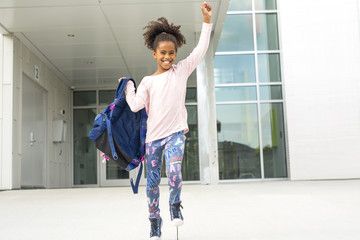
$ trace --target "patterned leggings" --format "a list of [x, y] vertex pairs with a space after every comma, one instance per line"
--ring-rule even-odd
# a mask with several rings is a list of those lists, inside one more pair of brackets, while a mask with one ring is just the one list
[[184, 130], [173, 134], [165, 138], [154, 141], [146, 144], [146, 153], [145, 157], [146, 161], [147, 177], [147, 186], [146, 190], [148, 201], [150, 217], [159, 217], [160, 213], [159, 204], [159, 196], [160, 198], [159, 185], [161, 180], [162, 156], [165, 155], [166, 165], [166, 174], [168, 178], [168, 182], [170, 193], [169, 203], [175, 203], [180, 201], [180, 197], [182, 185], [182, 178], [181, 169], [184, 150], [185, 141]]

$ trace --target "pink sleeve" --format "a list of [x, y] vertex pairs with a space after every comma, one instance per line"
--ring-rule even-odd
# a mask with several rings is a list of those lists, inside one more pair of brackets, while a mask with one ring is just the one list
[[129, 81], [126, 86], [125, 91], [126, 101], [133, 112], [137, 112], [149, 104], [147, 104], [148, 98], [148, 92], [145, 84], [144, 82], [146, 81], [142, 81], [139, 85], [137, 89], [137, 91], [135, 94], [135, 89], [133, 81]]
[[197, 45], [193, 50], [191, 54], [185, 59], [181, 61], [177, 64], [178, 68], [180, 68], [184, 69], [187, 75], [189, 76], [194, 70], [201, 61], [204, 56], [206, 53], [209, 45], [211, 33], [212, 25], [212, 23], [208, 24], [203, 22], [202, 29], [199, 40]]

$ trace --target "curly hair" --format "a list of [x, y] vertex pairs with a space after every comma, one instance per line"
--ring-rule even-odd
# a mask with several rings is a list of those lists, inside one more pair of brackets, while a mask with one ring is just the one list
[[157, 19], [157, 21], [151, 21], [142, 29], [147, 31], [143, 34], [145, 42], [145, 45], [151, 50], [156, 51], [157, 46], [160, 41], [170, 41], [174, 43], [176, 52], [178, 47], [180, 48], [183, 44], [186, 44], [186, 40], [184, 36], [182, 34], [180, 30], [181, 25], [174, 25], [173, 23], [169, 24], [167, 19], [163, 17]]

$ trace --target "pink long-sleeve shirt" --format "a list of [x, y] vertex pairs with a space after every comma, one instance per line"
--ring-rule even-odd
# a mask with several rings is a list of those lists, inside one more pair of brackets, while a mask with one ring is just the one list
[[185, 105], [186, 89], [187, 80], [190, 75], [203, 58], [208, 48], [211, 34], [212, 24], [203, 23], [202, 29], [198, 44], [187, 58], [181, 61], [176, 65], [172, 65], [170, 69], [162, 74], [151, 76], [145, 76], [139, 85], [135, 94], [135, 90], [134, 85], [130, 80], [125, 88], [126, 100], [131, 110], [136, 112], [145, 107], [148, 115], [147, 128], [146, 143], [167, 137], [173, 133], [183, 130], [188, 133], [187, 117], [187, 113]]

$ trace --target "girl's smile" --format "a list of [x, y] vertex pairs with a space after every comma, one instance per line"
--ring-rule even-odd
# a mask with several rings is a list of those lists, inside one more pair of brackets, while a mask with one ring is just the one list
[[170, 69], [170, 68], [174, 63], [176, 58], [176, 54], [175, 45], [173, 42], [169, 41], [160, 41], [157, 46], [156, 51], [153, 51], [153, 57], [157, 60], [158, 66], [157, 72], [154, 74], [160, 74]]

